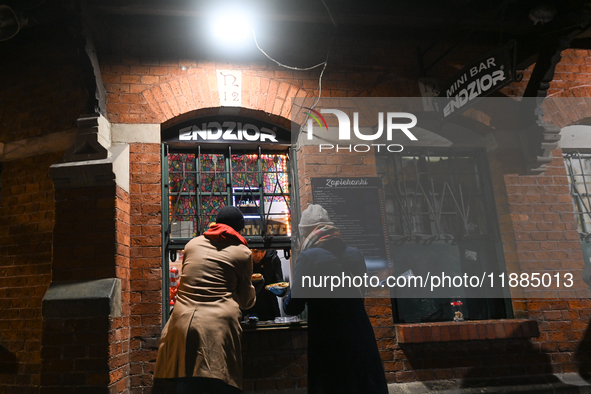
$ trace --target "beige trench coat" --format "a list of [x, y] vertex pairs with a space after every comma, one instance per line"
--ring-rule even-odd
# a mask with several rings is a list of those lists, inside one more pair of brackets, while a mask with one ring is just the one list
[[247, 309], [255, 304], [255, 290], [251, 283], [252, 268], [251, 251], [240, 243], [232, 244], [213, 242], [200, 235], [186, 244], [177, 298], [172, 315], [163, 330], [159, 346], [154, 378], [198, 377], [215, 378], [241, 389], [242, 383], [241, 328], [240, 324], [241, 314], [240, 308]]

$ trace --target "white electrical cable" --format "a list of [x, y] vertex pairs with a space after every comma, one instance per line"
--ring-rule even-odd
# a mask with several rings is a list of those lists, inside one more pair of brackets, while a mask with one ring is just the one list
[[[325, 61], [314, 66], [301, 68], [302, 67], [295, 67], [286, 65], [276, 60], [270, 56], [259, 46], [254, 29], [251, 28], [251, 30], [254, 40], [256, 46], [262, 54], [264, 54], [267, 58], [275, 63], [281, 67], [293, 70], [300, 71], [306, 71], [314, 69], [319, 67], [323, 67], [319, 76], [318, 85], [318, 94], [315, 101], [310, 107], [312, 110], [317, 104], [321, 96], [322, 88], [322, 78], [325, 70], [328, 64], [328, 60], [332, 46], [332, 41], [329, 46], [325, 60]], [[336, 29], [337, 25], [329, 9], [324, 0], [320, 0], [326, 9], [333, 24]], [[306, 119], [300, 128], [298, 135], [302, 132], [304, 124], [306, 123], [307, 119]], [[334, 42], [334, 35], [333, 40]]]
[[320, 0], [326, 9], [332, 22], [335, 27], [337, 27], [337, 25], [328, 7], [324, 1], [325, 0]]
[[311, 70], [321, 66], [326, 66], [326, 61], [318, 64], [314, 66], [308, 67], [303, 68], [290, 66], [283, 64], [269, 56], [259, 45], [254, 31], [251, 27], [251, 29], [254, 39], [254, 41], [256, 46], [259, 50], [262, 53], [270, 60], [274, 62], [278, 65], [285, 68], [293, 70], [304, 71]]

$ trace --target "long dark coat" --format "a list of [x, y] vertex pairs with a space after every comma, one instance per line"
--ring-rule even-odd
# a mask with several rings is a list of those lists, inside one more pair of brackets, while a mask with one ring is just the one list
[[[294, 298], [298, 293], [293, 292], [285, 299], [284, 308], [287, 314], [293, 315], [301, 313], [307, 302], [308, 308], [308, 393], [313, 394], [387, 394], [388, 390], [383, 367], [379, 354], [373, 329], [366, 312], [363, 298], [357, 289], [352, 289], [348, 294], [357, 298]], [[339, 238], [322, 248], [311, 248], [299, 254], [296, 265], [296, 273], [293, 280], [294, 290], [298, 289], [302, 275], [319, 275], [341, 273], [363, 276], [366, 271], [364, 258], [357, 249], [346, 247]], [[300, 292], [299, 296], [308, 294]]]

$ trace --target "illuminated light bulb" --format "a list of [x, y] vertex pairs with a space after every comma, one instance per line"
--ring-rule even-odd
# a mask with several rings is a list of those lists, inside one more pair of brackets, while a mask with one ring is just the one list
[[233, 45], [244, 43], [251, 35], [251, 31], [250, 24], [247, 17], [243, 14], [230, 10], [225, 10], [224, 12], [220, 12], [217, 17], [213, 18], [213, 36], [217, 39], [226, 44]]

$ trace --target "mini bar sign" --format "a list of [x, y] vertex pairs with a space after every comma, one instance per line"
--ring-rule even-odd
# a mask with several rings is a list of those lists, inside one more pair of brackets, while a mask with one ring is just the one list
[[451, 84], [441, 91], [439, 103], [439, 109], [444, 119], [447, 119], [462, 112], [474, 104], [480, 98], [485, 97], [499, 90], [513, 80], [511, 65], [509, 59], [509, 53], [507, 48], [503, 48], [489, 54], [480, 60], [466, 67], [459, 73], [456, 76]]
[[291, 133], [288, 131], [267, 122], [235, 116], [211, 116], [190, 120], [163, 130], [162, 138], [163, 142], [190, 142], [213, 143], [247, 143], [280, 144], [291, 144]]

